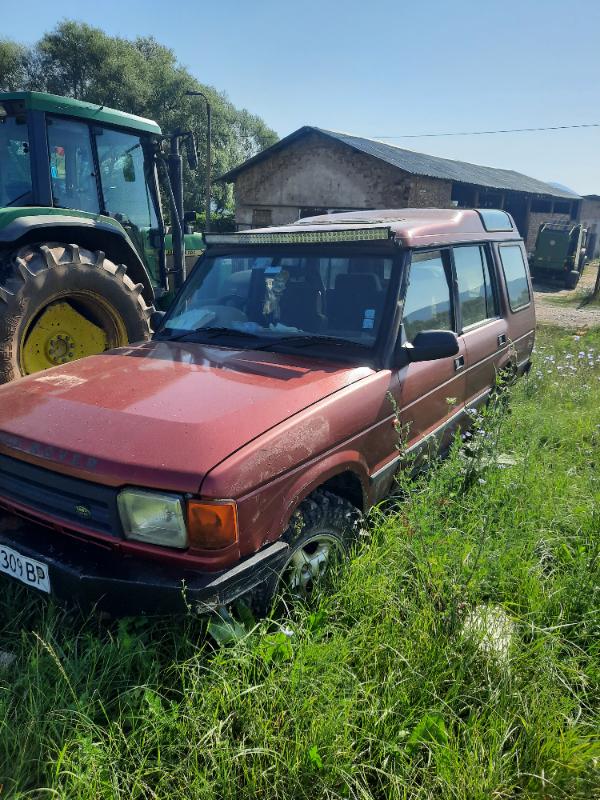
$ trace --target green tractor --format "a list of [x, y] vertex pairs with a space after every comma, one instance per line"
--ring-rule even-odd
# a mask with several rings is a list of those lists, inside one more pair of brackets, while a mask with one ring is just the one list
[[[0, 93], [0, 383], [147, 337], [155, 321], [185, 278], [186, 270], [200, 254], [202, 235], [189, 232], [183, 210], [183, 197], [181, 143], [185, 145], [191, 168], [197, 167], [195, 146], [191, 134], [178, 131], [166, 137], [155, 122], [102, 106], [37, 92]], [[169, 202], [171, 230], [165, 225], [160, 192]]]
[[530, 265], [531, 273], [534, 278], [545, 278], [561, 280], [567, 289], [572, 289], [576, 288], [585, 264], [585, 247], [587, 231], [582, 224], [548, 223], [541, 224], [538, 232], [534, 251], [530, 258]]

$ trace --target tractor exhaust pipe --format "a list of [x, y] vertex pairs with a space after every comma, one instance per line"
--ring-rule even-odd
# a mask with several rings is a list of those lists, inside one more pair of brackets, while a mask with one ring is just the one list
[[170, 149], [168, 157], [168, 168], [170, 185], [172, 226], [173, 256], [173, 264], [174, 288], [178, 290], [185, 280], [186, 276], [185, 262], [184, 213], [183, 178], [182, 169], [182, 158], [180, 150], [181, 131], [176, 131], [170, 138]]

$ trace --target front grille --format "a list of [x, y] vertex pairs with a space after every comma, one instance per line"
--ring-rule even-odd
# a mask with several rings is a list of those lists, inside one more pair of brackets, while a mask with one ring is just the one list
[[73, 478], [8, 457], [0, 455], [0, 500], [13, 501], [39, 514], [48, 515], [64, 522], [66, 527], [70, 522], [100, 533], [119, 536], [121, 531], [116, 502], [116, 491], [112, 488], [82, 480]]

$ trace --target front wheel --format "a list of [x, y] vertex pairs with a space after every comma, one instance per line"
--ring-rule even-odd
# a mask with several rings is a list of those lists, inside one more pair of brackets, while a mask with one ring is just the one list
[[0, 383], [119, 346], [148, 338], [150, 332], [149, 319], [153, 309], [143, 301], [141, 284], [134, 284], [126, 274], [126, 266], [113, 264], [101, 251], [94, 252], [72, 245], [48, 243], [23, 247], [0, 267]]
[[268, 613], [272, 609], [275, 598], [280, 596], [284, 602], [306, 601], [328, 581], [337, 567], [348, 559], [351, 548], [356, 539], [360, 514], [351, 503], [328, 491], [322, 490], [315, 492], [303, 501], [295, 512], [283, 539], [291, 544], [287, 559], [280, 571], [264, 584], [254, 598], [255, 609], [261, 614]]

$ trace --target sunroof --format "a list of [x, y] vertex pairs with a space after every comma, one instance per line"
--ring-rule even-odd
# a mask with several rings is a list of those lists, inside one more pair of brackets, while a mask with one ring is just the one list
[[490, 232], [513, 231], [514, 227], [512, 220], [508, 213], [497, 209], [476, 209], [481, 218], [484, 227], [486, 231]]

